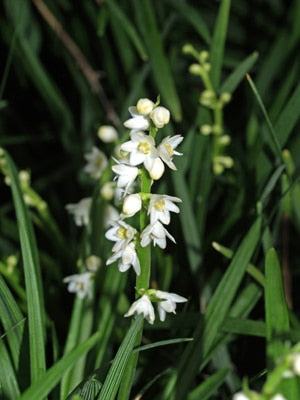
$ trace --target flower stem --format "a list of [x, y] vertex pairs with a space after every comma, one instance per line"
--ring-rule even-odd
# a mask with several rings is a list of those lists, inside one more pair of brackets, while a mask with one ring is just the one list
[[[151, 267], [151, 246], [142, 247], [139, 243], [136, 248], [141, 267], [141, 273], [136, 279], [136, 288], [137, 298], [139, 289], [143, 289], [147, 290], [149, 288]], [[118, 396], [118, 400], [128, 400], [130, 395], [134, 375], [138, 359], [138, 353], [133, 353], [130, 357], [127, 364], [122, 380]], [[145, 168], [142, 168], [140, 178], [141, 176], [141, 193], [150, 193], [152, 180]], [[140, 212], [140, 233], [146, 227], [148, 223], [147, 209], [144, 205]], [[143, 324], [140, 331], [137, 335], [135, 346], [139, 346], [141, 342], [143, 330]]]

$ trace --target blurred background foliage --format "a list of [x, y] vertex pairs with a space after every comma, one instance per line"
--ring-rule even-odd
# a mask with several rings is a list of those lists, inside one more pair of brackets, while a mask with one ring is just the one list
[[[82, 1], [60, 0], [3, 0], [0, 5], [0, 67], [1, 75], [0, 98], [0, 146], [6, 148], [20, 169], [30, 170], [33, 188], [48, 204], [64, 239], [59, 244], [33, 213], [41, 258], [47, 308], [61, 341], [67, 331], [66, 316], [70, 313], [72, 297], [67, 295], [62, 283], [63, 276], [72, 273], [78, 257], [78, 242], [80, 235], [65, 210], [64, 206], [91, 194], [94, 183], [81, 171], [85, 163], [83, 155], [95, 144], [109, 154], [110, 148], [96, 138], [97, 127], [104, 124], [113, 124], [121, 134], [126, 133], [121, 123], [129, 117], [127, 109], [141, 97], [156, 99], [160, 94], [162, 104], [170, 109], [172, 117], [172, 132], [186, 136], [182, 149], [184, 156], [177, 162], [178, 172], [164, 183], [169, 189], [167, 193], [184, 197], [182, 217], [177, 219], [172, 231], [178, 243], [164, 255], [156, 249], [157, 270], [165, 272], [160, 284], [167, 290], [172, 280], [172, 289], [192, 298], [191, 311], [204, 310], [228, 262], [210, 246], [213, 240], [235, 249], [256, 215], [256, 201], [262, 200], [265, 223], [269, 228], [269, 239], [281, 252], [288, 239], [289, 259], [293, 282], [295, 311], [300, 300], [296, 290], [299, 277], [298, 237], [300, 226], [298, 175], [300, 165], [299, 106], [299, 74], [300, 2], [296, 0], [233, 0], [231, 5], [219, 90], [234, 69], [255, 51], [250, 73], [279, 137], [280, 147], [289, 149], [292, 181], [283, 190], [281, 186], [282, 170], [277, 170], [274, 148], [265, 119], [249, 84], [245, 78], [232, 91], [232, 100], [224, 110], [225, 127], [232, 140], [227, 152], [235, 161], [234, 167], [216, 178], [211, 171], [209, 139], [199, 134], [200, 125], [209, 118], [206, 109], [200, 106], [199, 97], [203, 87], [199, 78], [188, 73], [192, 59], [181, 51], [185, 43], [191, 43], [199, 50], [210, 50], [220, 1], [146, 0], [86, 0]], [[0, 228], [0, 255], [2, 259], [19, 251], [17, 228], [9, 188], [1, 181]], [[264, 360], [255, 356], [263, 344], [262, 340], [241, 337], [232, 346], [232, 356], [240, 377], [244, 374], [257, 374], [264, 366]], [[262, 306], [254, 308], [254, 317], [262, 317]], [[288, 233], [283, 233], [284, 215], [288, 216]], [[282, 112], [292, 99], [287, 115], [282, 116]], [[230, 387], [236, 388], [235, 376], [231, 376]], [[287, 188], [290, 196], [288, 205], [284, 201]], [[245, 357], [249, 359], [248, 368], [242, 363]], [[259, 262], [258, 251], [253, 262]]]

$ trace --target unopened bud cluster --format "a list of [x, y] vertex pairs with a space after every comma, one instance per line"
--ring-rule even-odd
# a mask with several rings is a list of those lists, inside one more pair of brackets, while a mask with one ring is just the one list
[[209, 61], [209, 53], [206, 51], [198, 51], [190, 44], [188, 44], [183, 47], [183, 52], [192, 56], [196, 59], [197, 63], [192, 64], [189, 69], [190, 73], [201, 78], [204, 88], [204, 89], [200, 95], [199, 101], [201, 105], [210, 109], [212, 113], [211, 123], [204, 123], [200, 128], [200, 133], [205, 136], [212, 136], [213, 143], [212, 166], [213, 170], [216, 175], [219, 175], [223, 173], [225, 169], [231, 168], [233, 165], [233, 159], [229, 156], [225, 154], [225, 148], [230, 142], [230, 136], [224, 133], [223, 120], [223, 108], [231, 99], [231, 93], [225, 92], [218, 94], [213, 86], [210, 74], [211, 70], [211, 65]]
[[[138, 277], [141, 273], [142, 266], [138, 254], [138, 249], [154, 244], [165, 250], [168, 238], [175, 243], [175, 239], [164, 226], [170, 224], [170, 212], [179, 213], [179, 209], [176, 203], [182, 202], [179, 198], [163, 194], [151, 194], [150, 189], [153, 182], [158, 180], [163, 176], [166, 167], [177, 170], [172, 157], [182, 154], [175, 150], [184, 138], [180, 135], [168, 136], [162, 139], [158, 145], [155, 138], [157, 131], [169, 123], [170, 116], [169, 110], [146, 98], [139, 99], [136, 105], [129, 108], [131, 118], [124, 122], [124, 126], [130, 129], [130, 140], [122, 143], [119, 149], [119, 158], [112, 167], [115, 177], [116, 186], [121, 202], [121, 213], [118, 219], [114, 220], [106, 233], [106, 238], [114, 243], [111, 257], [106, 261], [107, 266], [117, 262], [119, 271], [123, 272], [128, 270], [132, 267]], [[145, 287], [138, 290], [138, 298], [132, 305], [126, 315], [143, 314], [146, 320], [152, 324], [155, 318], [152, 302], [158, 302], [158, 312], [161, 320], [165, 320], [165, 312], [175, 313], [176, 303], [186, 301], [186, 299], [173, 293], [162, 292], [157, 290], [154, 295], [152, 290]], [[128, 220], [138, 214], [146, 211], [148, 221], [142, 229], [136, 227]], [[149, 191], [142, 192], [141, 181], [145, 177], [150, 183]]]

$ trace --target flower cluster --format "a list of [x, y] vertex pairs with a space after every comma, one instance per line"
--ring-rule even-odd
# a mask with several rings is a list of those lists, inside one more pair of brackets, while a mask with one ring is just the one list
[[[157, 145], [156, 140], [156, 132], [170, 121], [170, 111], [151, 100], [143, 98], [139, 100], [135, 106], [128, 108], [132, 117], [123, 123], [129, 130], [129, 140], [121, 144], [119, 151], [119, 157], [111, 168], [115, 175], [116, 189], [122, 210], [118, 220], [113, 221], [106, 233], [106, 238], [114, 243], [111, 257], [106, 261], [107, 266], [117, 261], [119, 271], [124, 272], [132, 267], [136, 274], [140, 276], [143, 266], [140, 262], [138, 253], [140, 249], [152, 244], [165, 250], [168, 238], [175, 243], [175, 239], [164, 226], [169, 225], [171, 217], [170, 212], [179, 213], [179, 209], [176, 203], [180, 203], [182, 199], [164, 194], [151, 194], [151, 184], [163, 176], [166, 166], [173, 170], [177, 170], [172, 157], [181, 154], [176, 149], [183, 139], [182, 135], [167, 136]], [[158, 312], [161, 320], [165, 319], [166, 312], [175, 313], [176, 303], [186, 301], [186, 299], [173, 293], [162, 292], [158, 290], [150, 295], [148, 287], [138, 288], [139, 299], [132, 304], [126, 316], [130, 316], [137, 313], [142, 314], [149, 323], [154, 323], [154, 309], [151, 302], [158, 302]], [[138, 213], [144, 213], [148, 222], [142, 226], [135, 228], [128, 220]], [[141, 182], [144, 178], [149, 183], [145, 191]], [[140, 189], [136, 190], [139, 182]]]
[[232, 158], [225, 154], [225, 149], [230, 143], [231, 139], [229, 135], [224, 133], [223, 120], [223, 108], [231, 99], [231, 94], [227, 92], [224, 92], [219, 95], [215, 90], [210, 75], [211, 66], [209, 62], [209, 53], [206, 51], [202, 51], [198, 52], [192, 45], [188, 44], [183, 47], [183, 52], [192, 56], [196, 59], [197, 62], [192, 64], [189, 70], [191, 74], [198, 76], [201, 78], [204, 88], [200, 96], [199, 101], [201, 105], [211, 110], [211, 119], [202, 124], [200, 128], [200, 134], [207, 136], [212, 136], [213, 143], [212, 162], [213, 172], [217, 175], [223, 174], [224, 170], [232, 167], [234, 163]]

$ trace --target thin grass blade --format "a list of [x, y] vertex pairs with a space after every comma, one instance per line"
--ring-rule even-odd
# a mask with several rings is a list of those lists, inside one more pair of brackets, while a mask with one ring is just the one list
[[18, 223], [18, 227], [21, 247], [24, 269], [26, 291], [27, 293], [28, 315], [30, 354], [30, 362], [31, 378], [32, 382], [36, 382], [46, 369], [45, 356], [45, 313], [43, 297], [42, 285], [38, 255], [36, 241], [31, 221], [29, 217], [28, 211], [25, 205], [20, 187], [16, 167], [7, 152], [4, 152], [6, 165], [10, 179], [14, 205]]

